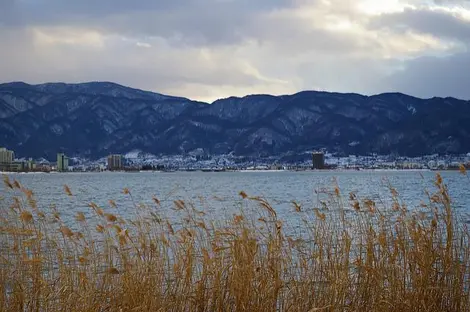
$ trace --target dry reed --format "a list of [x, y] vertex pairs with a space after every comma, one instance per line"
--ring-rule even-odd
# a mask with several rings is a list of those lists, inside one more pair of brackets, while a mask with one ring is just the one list
[[[109, 210], [90, 202], [89, 209], [93, 216], [78, 211], [72, 224], [65, 222], [58, 210], [40, 211], [32, 191], [5, 176], [4, 183], [8, 193], [0, 205], [0, 311], [383, 311], [470, 311], [470, 258], [469, 233], [464, 223], [456, 221], [450, 197], [441, 176], [436, 176], [436, 188], [420, 211], [411, 211], [400, 200], [397, 191], [390, 187], [391, 206], [360, 198], [352, 192], [346, 200], [337, 186], [318, 207], [304, 207], [292, 201], [292, 212], [303, 220], [297, 236], [285, 229], [285, 220], [279, 220], [275, 209], [267, 200], [239, 192], [243, 209], [228, 222], [214, 222], [192, 204], [181, 200], [173, 201], [173, 211], [181, 217], [181, 222], [173, 222], [159, 214], [161, 201], [153, 196], [154, 207], [145, 207], [135, 204], [135, 220], [125, 220], [116, 213], [118, 204], [111, 199]], [[256, 207], [257, 218], [247, 213], [248, 207]], [[64, 185], [65, 195], [73, 197], [73, 191]], [[126, 188], [122, 192], [132, 198], [132, 192]]]

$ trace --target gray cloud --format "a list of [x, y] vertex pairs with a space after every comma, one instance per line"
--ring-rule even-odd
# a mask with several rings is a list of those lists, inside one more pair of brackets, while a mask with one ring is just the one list
[[406, 9], [404, 12], [381, 15], [372, 21], [369, 26], [375, 28], [387, 28], [402, 32], [412, 30], [423, 33], [427, 33], [440, 38], [455, 39], [469, 42], [470, 38], [470, 20], [465, 20], [461, 17], [449, 13], [441, 10], [432, 10], [423, 8], [418, 10]]
[[404, 69], [397, 72], [383, 80], [381, 88], [388, 88], [392, 91], [398, 91], [414, 95], [419, 97], [430, 98], [436, 96], [440, 96], [445, 97], [450, 96], [465, 99], [470, 99], [470, 88], [467, 87], [470, 80], [470, 71], [467, 70], [470, 68], [470, 53], [466, 52], [444, 57], [429, 57], [431, 56], [422, 57], [406, 62]]
[[116, 0], [89, 0], [77, 1], [55, 0], [40, 0], [33, 2], [24, 2], [9, 0], [4, 5], [0, 4], [0, 9], [4, 7], [9, 10], [8, 26], [13, 27], [24, 27], [32, 25], [47, 26], [63, 25], [92, 27], [106, 33], [116, 33], [124, 35], [155, 36], [182, 40], [189, 44], [231, 43], [237, 40], [247, 29], [246, 25], [250, 24], [260, 12], [265, 12], [279, 8], [289, 6], [289, 1], [279, 0], [260, 0], [256, 1], [246, 0], [233, 1], [229, 0], [182, 0], [162, 1], [142, 0], [138, 1]]
[[[387, 91], [400, 91], [422, 96], [447, 95], [470, 98], [467, 88], [461, 81], [468, 78], [468, 54], [457, 53], [467, 44], [470, 37], [470, 23], [453, 11], [443, 9], [455, 7], [457, 2], [434, 1], [442, 8], [434, 12], [429, 5], [410, 10], [389, 12], [377, 5], [381, 14], [371, 15], [345, 0], [332, 0], [328, 2], [317, 0], [181, 0], [168, 1], [86, 0], [81, 1], [47, 0], [26, 1], [0, 0], [0, 81], [21, 80], [34, 83], [49, 81], [74, 82], [96, 80], [107, 80], [154, 91], [205, 100], [213, 100], [219, 97], [257, 93], [285, 94], [305, 89], [318, 89], [345, 92], [359, 92], [369, 94]], [[446, 58], [433, 58], [428, 55], [446, 55]], [[397, 1], [383, 0], [385, 4]], [[370, 1], [364, 7], [370, 8]]]

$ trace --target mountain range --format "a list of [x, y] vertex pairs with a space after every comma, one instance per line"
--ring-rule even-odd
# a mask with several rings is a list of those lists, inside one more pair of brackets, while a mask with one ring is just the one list
[[470, 151], [470, 102], [453, 98], [440, 98], [422, 99], [399, 93], [387, 93], [370, 96], [348, 93], [305, 91], [290, 95], [275, 96], [269, 95], [254, 95], [221, 99], [209, 104], [188, 99], [139, 90], [108, 82], [94, 82], [77, 84], [51, 83], [32, 85], [21, 82], [0, 84], [0, 145], [14, 150], [18, 156], [54, 159], [57, 152], [94, 159], [113, 153], [124, 153], [137, 149], [157, 155], [183, 154], [202, 148], [207, 154], [226, 154], [263, 156], [302, 152], [309, 150], [324, 149], [334, 153], [366, 155], [371, 153], [416, 156], [435, 153], [444, 154], [466, 153]]

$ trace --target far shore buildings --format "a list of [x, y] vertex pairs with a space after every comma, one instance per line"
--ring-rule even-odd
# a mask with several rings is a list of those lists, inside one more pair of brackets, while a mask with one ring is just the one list
[[14, 152], [3, 147], [1, 148], [0, 149], [0, 164], [10, 164], [14, 161], [15, 157]]
[[63, 153], [58, 153], [57, 156], [57, 171], [60, 172], [64, 172], [68, 171], [69, 163], [69, 158]]
[[312, 163], [313, 169], [324, 169], [325, 167], [325, 158], [324, 153], [320, 152], [313, 152], [312, 155]]
[[36, 169], [36, 164], [32, 159], [26, 160], [15, 160], [15, 155], [14, 151], [2, 147], [0, 150], [0, 171], [9, 172], [13, 172], [32, 171]]
[[113, 155], [109, 155], [107, 159], [107, 169], [111, 171], [124, 169], [123, 168], [123, 159], [122, 155], [118, 154], [111, 154]]
[[15, 159], [15, 155], [13, 151], [3, 147], [1, 148], [0, 149], [0, 171], [13, 172], [18, 171], [22, 171], [23, 169], [23, 163], [21, 162], [16, 162]]
[[15, 158], [14, 152], [3, 147], [1, 148], [0, 149], [0, 171], [17, 171], [17, 164], [14, 162]]

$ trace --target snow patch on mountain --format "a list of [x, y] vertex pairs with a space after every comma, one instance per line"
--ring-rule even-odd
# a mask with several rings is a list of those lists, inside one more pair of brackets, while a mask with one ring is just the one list
[[124, 158], [129, 160], [142, 159], [155, 159], [158, 158], [154, 155], [153, 154], [144, 152], [140, 150], [136, 149], [129, 152], [124, 155]]
[[410, 111], [413, 115], [417, 113], [417, 112], [416, 108], [412, 105], [408, 105], [407, 107], [408, 111]]
[[52, 132], [58, 136], [61, 136], [62, 135], [64, 131], [62, 127], [63, 126], [61, 126], [57, 124], [53, 124], [50, 128]]

